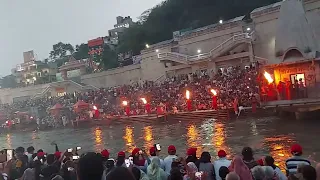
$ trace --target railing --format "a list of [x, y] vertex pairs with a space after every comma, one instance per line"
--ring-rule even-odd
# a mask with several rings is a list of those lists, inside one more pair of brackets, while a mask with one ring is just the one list
[[164, 80], [165, 82], [166, 76], [164, 75], [162, 75], [160, 76], [154, 80], [154, 83], [159, 84], [161, 84]]
[[[77, 86], [81, 89], [94, 89], [98, 90], [99, 88], [95, 86], [91, 85], [82, 85], [74, 81], [70, 80], [66, 80], [61, 82], [68, 82], [72, 83]], [[41, 97], [42, 96], [49, 91], [52, 86], [52, 84], [61, 83], [59, 82], [54, 82], [50, 84], [48, 85], [50, 86], [48, 86], [41, 92], [34, 95], [33, 98]]]
[[190, 56], [178, 53], [171, 52], [161, 53], [158, 54], [158, 58], [161, 59], [165, 59], [177, 61], [183, 61], [187, 63], [191, 63], [190, 62], [211, 57], [215, 57], [221, 53], [221, 51], [225, 49], [225, 47], [227, 47], [236, 43], [239, 42], [250, 40], [250, 41], [253, 40], [254, 31], [250, 33], [243, 33], [235, 35], [231, 37], [214, 48], [207, 53], [204, 53], [196, 55], [192, 55]]

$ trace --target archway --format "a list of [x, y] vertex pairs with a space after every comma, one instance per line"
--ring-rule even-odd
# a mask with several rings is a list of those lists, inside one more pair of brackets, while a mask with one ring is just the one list
[[299, 60], [304, 58], [303, 53], [297, 48], [289, 48], [284, 54], [282, 59], [283, 63], [285, 61], [292, 61]]

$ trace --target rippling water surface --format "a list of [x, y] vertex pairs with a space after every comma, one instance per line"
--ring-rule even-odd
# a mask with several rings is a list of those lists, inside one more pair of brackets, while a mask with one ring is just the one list
[[75, 129], [58, 129], [50, 131], [36, 132], [27, 132], [1, 135], [0, 140], [2, 148], [15, 148], [19, 146], [26, 147], [32, 145], [37, 149], [41, 148], [48, 152], [54, 152], [54, 147], [50, 145], [53, 140], [57, 143], [61, 149], [66, 149], [71, 147], [82, 146], [83, 151], [100, 151], [106, 147], [114, 155], [119, 151], [125, 151], [129, 152], [135, 147], [141, 147], [147, 150], [155, 143], [160, 143], [163, 148], [162, 156], [166, 156], [166, 146], [173, 144], [176, 146], [179, 155], [184, 156], [188, 147], [198, 147], [198, 157], [204, 151], [209, 151], [215, 159], [218, 150], [222, 149], [226, 150], [230, 159], [234, 154], [239, 154], [244, 146], [251, 146], [255, 151], [257, 157], [269, 154], [273, 156], [279, 166], [283, 169], [285, 160], [290, 156], [290, 145], [296, 142], [300, 143], [304, 149], [304, 155], [310, 159], [313, 163], [320, 161], [320, 153], [319, 155], [320, 145], [317, 140], [320, 135], [319, 127], [320, 121], [301, 121], [286, 119], [281, 119], [274, 117], [268, 117], [266, 118], [249, 118], [238, 120], [225, 121], [210, 119], [195, 121], [186, 120], [181, 122], [172, 120], [150, 124], [143, 124], [137, 123], [95, 127]]

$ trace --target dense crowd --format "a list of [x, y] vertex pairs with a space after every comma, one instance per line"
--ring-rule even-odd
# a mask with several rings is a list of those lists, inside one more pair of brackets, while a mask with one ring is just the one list
[[[55, 143], [56, 148], [54, 154], [47, 154], [41, 149], [36, 152], [32, 146], [27, 148], [26, 153], [24, 147], [19, 147], [13, 151], [7, 150], [2, 151], [0, 157], [2, 161], [2, 177], [0, 174], [0, 179], [9, 180], [21, 179], [22, 180], [288, 180], [318, 180], [320, 172], [320, 165], [317, 165], [317, 170], [311, 166], [310, 161], [302, 157], [302, 147], [296, 144], [291, 147], [292, 156], [286, 162], [286, 173], [283, 173], [275, 164], [274, 159], [270, 156], [266, 156], [255, 160], [253, 150], [249, 147], [243, 148], [241, 155], [235, 156], [232, 160], [228, 160], [226, 152], [222, 150], [217, 151], [218, 159], [213, 161], [209, 152], [202, 152], [201, 157], [197, 158], [197, 148], [189, 148], [184, 156], [178, 156], [175, 146], [171, 145], [167, 148], [167, 156], [163, 159], [160, 158], [161, 154], [161, 147], [158, 143], [149, 149], [149, 154], [137, 148], [133, 149], [128, 157], [125, 152], [120, 151], [114, 159], [110, 158], [110, 153], [105, 149], [101, 153], [89, 152], [80, 155], [81, 148], [69, 149], [61, 153]], [[9, 152], [13, 153], [8, 156]]]
[[36, 107], [44, 111], [58, 103], [71, 108], [77, 101], [82, 100], [87, 103], [94, 104], [100, 109], [103, 114], [111, 115], [124, 115], [126, 113], [121, 101], [127, 101], [130, 108], [130, 114], [133, 115], [145, 114], [145, 105], [141, 98], [145, 98], [151, 106], [151, 113], [155, 113], [160, 105], [165, 107], [166, 111], [171, 111], [175, 109], [179, 111], [187, 111], [185, 93], [187, 89], [191, 92], [192, 110], [199, 110], [212, 109], [212, 94], [209, 89], [215, 89], [218, 93], [217, 98], [218, 108], [229, 108], [233, 107], [234, 99], [238, 99], [239, 105], [246, 106], [251, 106], [252, 98], [260, 99], [258, 94], [259, 90], [257, 79], [258, 71], [257, 67], [248, 67], [244, 69], [237, 67], [231, 67], [220, 71], [214, 75], [204, 71], [197, 73], [184, 75], [180, 75], [176, 77], [168, 78], [162, 83], [158, 84], [149, 81], [145, 82], [137, 82], [131, 85], [124, 85], [119, 87], [103, 88], [99, 90], [86, 92], [77, 92], [58, 97], [46, 97], [35, 99], [29, 99], [24, 101], [16, 102], [12, 104], [2, 104], [0, 108], [5, 112], [10, 113], [31, 107]]

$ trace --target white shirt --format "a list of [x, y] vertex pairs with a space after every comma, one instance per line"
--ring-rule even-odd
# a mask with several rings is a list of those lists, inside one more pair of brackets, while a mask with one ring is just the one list
[[216, 178], [216, 180], [221, 180], [220, 176], [219, 175], [219, 171], [220, 167], [224, 166], [228, 168], [230, 166], [231, 162], [232, 161], [225, 159], [227, 158], [221, 158], [215, 161], [214, 162], [213, 164], [215, 172]]
[[175, 155], [168, 155], [164, 160], [164, 169], [167, 174], [170, 174], [171, 169], [171, 165], [173, 161], [173, 159], [177, 159], [178, 157]]

